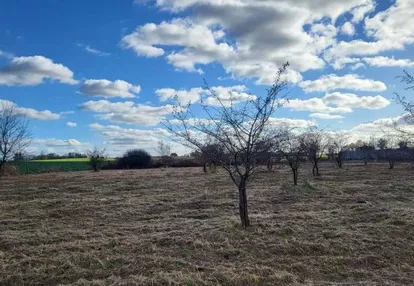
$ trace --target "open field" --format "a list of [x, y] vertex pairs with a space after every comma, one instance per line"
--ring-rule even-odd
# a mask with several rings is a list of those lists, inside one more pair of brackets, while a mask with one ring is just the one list
[[224, 172], [215, 175], [202, 173], [201, 168], [164, 169], [59, 173], [2, 178], [0, 189], [0, 285], [32, 285], [193, 285], [412, 285], [414, 279], [414, 169], [408, 165], [397, 165], [395, 170], [388, 170], [386, 164], [346, 165], [344, 170], [335, 169], [327, 164], [321, 168], [322, 178], [310, 178], [310, 170], [301, 170], [299, 186], [293, 188], [288, 168], [261, 173], [250, 186], [249, 193], [252, 227], [246, 230], [239, 227], [236, 190]]
[[[89, 163], [89, 158], [68, 158], [64, 159], [56, 159], [38, 160], [22, 161], [14, 163], [17, 167], [20, 174], [44, 173], [48, 172], [65, 171], [84, 171], [90, 169]], [[105, 159], [109, 162], [116, 159], [110, 158]]]

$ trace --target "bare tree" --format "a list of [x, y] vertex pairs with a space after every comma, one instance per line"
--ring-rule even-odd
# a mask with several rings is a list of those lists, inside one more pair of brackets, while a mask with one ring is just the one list
[[301, 149], [307, 157], [310, 162], [312, 163], [313, 167], [312, 172], [313, 176], [320, 176], [319, 169], [319, 161], [321, 160], [328, 145], [328, 139], [325, 133], [325, 131], [315, 126], [309, 126], [306, 131], [299, 136], [300, 146], [301, 144]]
[[164, 142], [163, 140], [159, 140], [157, 144], [157, 151], [161, 158], [161, 163], [162, 163], [164, 167], [168, 167], [168, 166], [171, 162], [171, 156], [170, 158], [171, 150], [172, 148], [170, 143]]
[[300, 165], [301, 161], [301, 157], [303, 153], [301, 141], [301, 137], [295, 134], [291, 131], [284, 133], [281, 145], [281, 150], [289, 165], [291, 169], [293, 177], [293, 182], [295, 186], [298, 182], [298, 172]]
[[348, 133], [341, 131], [337, 131], [339, 132], [333, 132], [329, 141], [330, 141], [328, 147], [329, 154], [331, 158], [339, 168], [342, 168], [345, 157], [345, 152], [347, 151], [347, 147], [346, 147], [348, 143], [349, 137]]
[[364, 164], [367, 165], [368, 165], [368, 160], [369, 158], [375, 150], [375, 146], [371, 142], [367, 143], [368, 142], [364, 142], [361, 146], [356, 149], [360, 151], [363, 153], [364, 159]]
[[[257, 160], [272, 148], [272, 144], [275, 133], [270, 131], [269, 119], [280, 105], [281, 93], [285, 90], [287, 83], [284, 77], [288, 64], [278, 71], [275, 82], [268, 90], [266, 96], [259, 96], [254, 99], [247, 100], [243, 103], [238, 103], [231, 93], [226, 97], [217, 93], [206, 85], [207, 94], [208, 98], [201, 98], [201, 107], [204, 112], [204, 118], [197, 120], [192, 112], [191, 103], [184, 106], [177, 101], [175, 105], [173, 114], [174, 120], [168, 120], [165, 125], [169, 131], [185, 145], [195, 147], [211, 160], [227, 171], [231, 179], [238, 188], [239, 206], [239, 213], [242, 225], [247, 228], [250, 224], [248, 212], [247, 185], [257, 169]], [[205, 146], [211, 139], [223, 152], [214, 152]], [[207, 104], [214, 101], [215, 105]]]
[[388, 140], [385, 138], [380, 138], [377, 143], [377, 147], [381, 150], [383, 150], [387, 148], [388, 144]]
[[5, 163], [13, 157], [15, 153], [23, 152], [25, 148], [30, 145], [30, 135], [28, 129], [28, 122], [15, 106], [13, 103], [0, 103], [0, 170], [4, 165]]
[[89, 157], [89, 164], [95, 172], [99, 172], [105, 162], [105, 149], [99, 149], [96, 147], [92, 150], [87, 152], [87, 156]]
[[[405, 124], [410, 125], [414, 125], [414, 101], [408, 100], [405, 96], [398, 93], [394, 93], [396, 102], [403, 107], [405, 113], [398, 121], [393, 123], [393, 128], [398, 131], [401, 135], [405, 135], [405, 136], [409, 135], [411, 137], [413, 136], [412, 132], [408, 131], [405, 129], [398, 126], [401, 119]], [[406, 71], [404, 69], [402, 76], [398, 76], [402, 83], [406, 84], [405, 90], [414, 90], [414, 77]]]

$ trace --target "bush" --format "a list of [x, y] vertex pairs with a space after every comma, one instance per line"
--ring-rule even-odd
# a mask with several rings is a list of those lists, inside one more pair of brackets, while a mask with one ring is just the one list
[[93, 150], [88, 152], [89, 160], [89, 164], [95, 172], [97, 172], [101, 169], [105, 162], [105, 150], [101, 150], [95, 147]]
[[151, 167], [151, 159], [152, 159], [150, 154], [144, 150], [140, 149], [132, 149], [134, 150], [129, 150], [119, 159], [118, 160], [118, 164], [119, 168], [136, 169], [147, 168]]

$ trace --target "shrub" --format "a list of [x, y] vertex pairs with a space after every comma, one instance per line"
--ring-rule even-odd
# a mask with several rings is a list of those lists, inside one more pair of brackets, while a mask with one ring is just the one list
[[101, 150], [95, 147], [93, 150], [88, 152], [89, 160], [89, 164], [95, 172], [97, 172], [101, 169], [105, 162], [105, 150]]
[[150, 154], [144, 150], [140, 149], [134, 149], [132, 150], [128, 150], [118, 161], [119, 167], [121, 168], [136, 169], [147, 168], [151, 167], [151, 159], [152, 159]]

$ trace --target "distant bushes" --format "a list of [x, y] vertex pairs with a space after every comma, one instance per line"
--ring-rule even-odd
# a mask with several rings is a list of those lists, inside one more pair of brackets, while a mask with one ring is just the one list
[[150, 154], [144, 150], [140, 149], [134, 149], [132, 150], [128, 150], [122, 157], [117, 160], [117, 167], [120, 169], [137, 169], [150, 168], [152, 164], [151, 165], [152, 158]]

